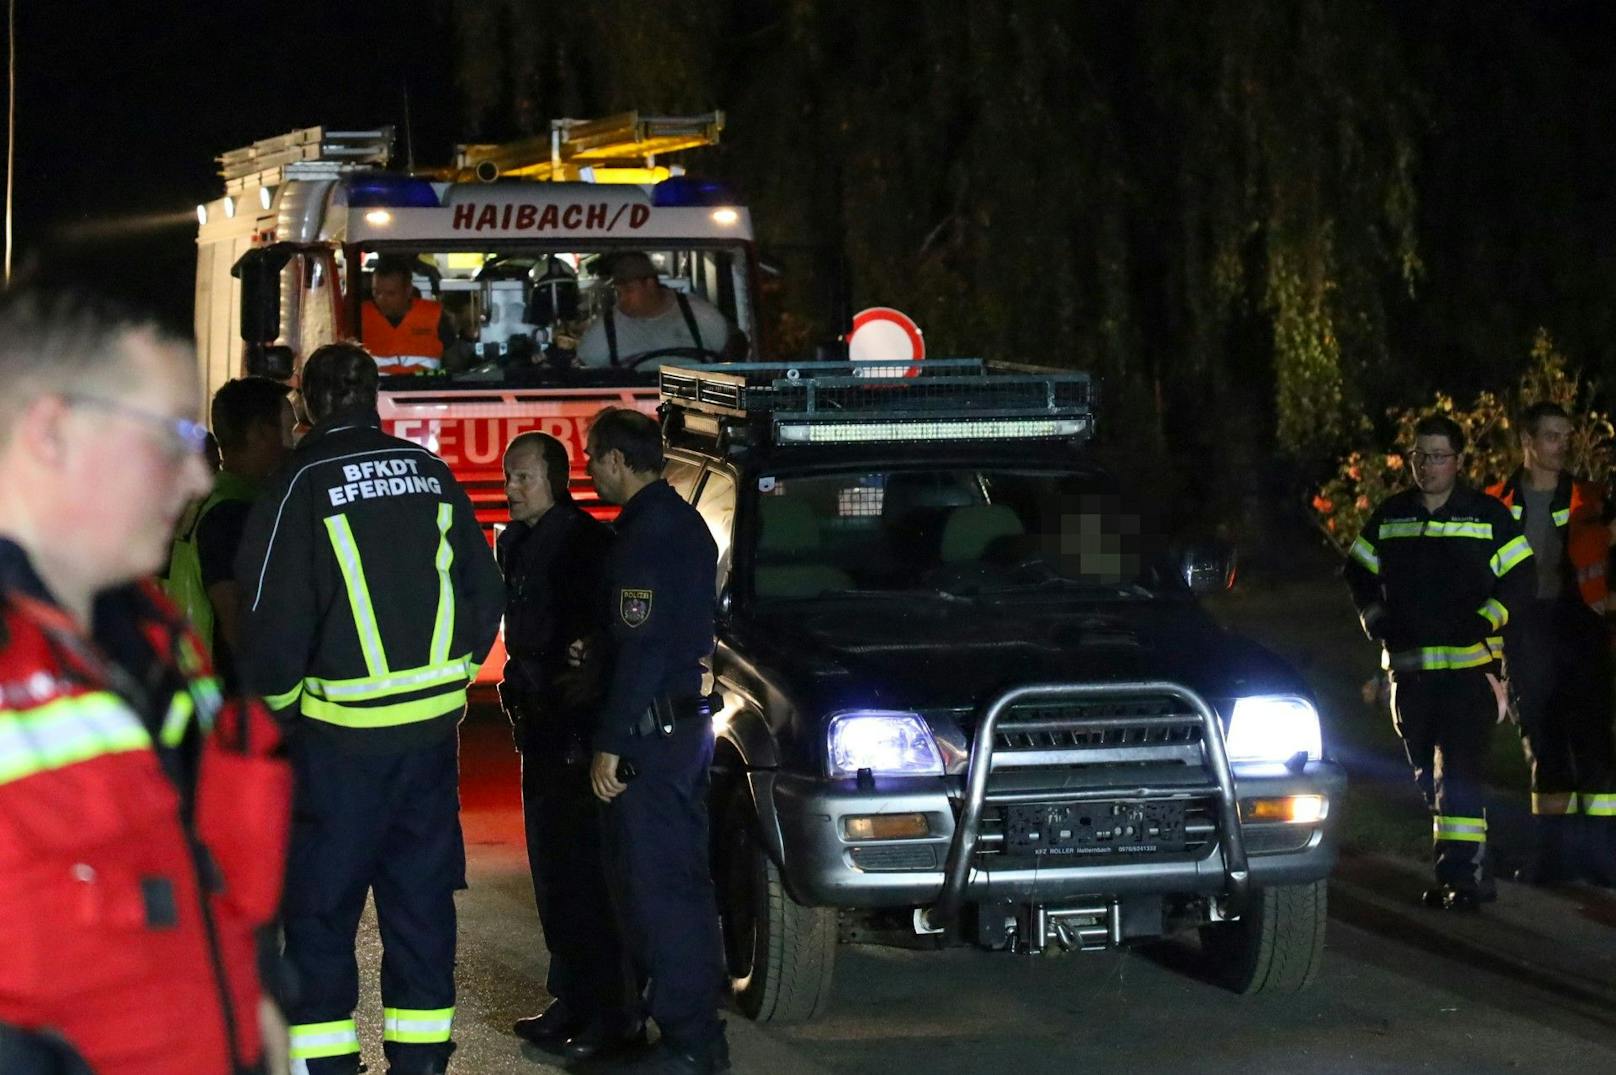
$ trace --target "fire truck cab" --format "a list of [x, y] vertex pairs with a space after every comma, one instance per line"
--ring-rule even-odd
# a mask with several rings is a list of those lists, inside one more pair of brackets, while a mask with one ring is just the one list
[[219, 157], [224, 195], [200, 206], [195, 304], [196, 349], [208, 397], [230, 378], [257, 373], [296, 385], [303, 360], [323, 343], [365, 339], [363, 310], [379, 258], [410, 265], [415, 298], [440, 304], [441, 370], [383, 377], [380, 408], [385, 429], [440, 454], [465, 486], [486, 528], [504, 519], [501, 461], [504, 444], [524, 430], [540, 430], [563, 440], [572, 456], [574, 490], [586, 508], [605, 515], [583, 469], [583, 446], [590, 418], [605, 405], [624, 405], [655, 411], [657, 354], [636, 363], [583, 367], [576, 360], [576, 344], [588, 325], [611, 309], [610, 258], [628, 250], [649, 255], [665, 288], [710, 302], [730, 324], [728, 336], [673, 356], [707, 361], [756, 357], [758, 268], [749, 214], [721, 185], [689, 178], [667, 155], [717, 142], [724, 118], [715, 112], [696, 116], [645, 116], [629, 113], [597, 121], [555, 120], [549, 135], [512, 144], [460, 146], [451, 167], [394, 170], [394, 130], [336, 131], [315, 127], [260, 141]]

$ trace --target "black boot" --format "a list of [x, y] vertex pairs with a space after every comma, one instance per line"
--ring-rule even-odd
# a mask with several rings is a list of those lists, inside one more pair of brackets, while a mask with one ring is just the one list
[[1609, 888], [1616, 888], [1616, 818], [1581, 815], [1574, 819], [1577, 823], [1578, 860], [1582, 877], [1593, 884]]
[[543, 1047], [558, 1045], [584, 1028], [587, 1020], [580, 1018], [560, 1000], [555, 1000], [539, 1015], [518, 1020], [513, 1027], [514, 1034], [531, 1043]]

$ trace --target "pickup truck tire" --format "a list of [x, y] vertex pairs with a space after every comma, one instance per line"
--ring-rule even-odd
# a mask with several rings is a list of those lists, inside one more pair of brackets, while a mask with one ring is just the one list
[[794, 1023], [809, 1021], [824, 1011], [830, 997], [838, 934], [837, 910], [797, 904], [785, 889], [779, 870], [756, 839], [754, 814], [748, 789], [741, 786], [729, 800], [716, 850], [716, 877], [724, 939], [724, 953], [735, 1001], [742, 1014], [755, 1022]]
[[1202, 946], [1217, 979], [1238, 994], [1298, 992], [1312, 983], [1322, 965], [1327, 917], [1327, 881], [1321, 880], [1309, 884], [1255, 889], [1245, 916], [1237, 921], [1208, 924], [1201, 928]]

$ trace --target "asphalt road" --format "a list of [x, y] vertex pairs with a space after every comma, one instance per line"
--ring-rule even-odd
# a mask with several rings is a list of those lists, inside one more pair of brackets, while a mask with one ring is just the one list
[[[1308, 993], [1288, 998], [1237, 998], [1196, 977], [1193, 942], [1118, 953], [1030, 957], [957, 950], [939, 953], [865, 947], [842, 948], [832, 1009], [821, 1021], [803, 1028], [759, 1028], [729, 1016], [737, 1072], [955, 1073], [1130, 1072], [1513, 1072], [1616, 1070], [1616, 1014], [1562, 1006], [1549, 988], [1430, 951], [1388, 924], [1367, 928], [1332, 919], [1325, 972]], [[498, 726], [481, 713], [465, 729], [462, 785], [472, 887], [462, 897], [456, 1071], [480, 1075], [557, 1070], [523, 1057], [509, 1024], [542, 1008], [545, 961], [521, 850], [514, 761]], [[367, 985], [359, 1019], [373, 1071], [379, 1066], [379, 1005], [374, 985], [379, 946], [368, 918], [361, 943]]]

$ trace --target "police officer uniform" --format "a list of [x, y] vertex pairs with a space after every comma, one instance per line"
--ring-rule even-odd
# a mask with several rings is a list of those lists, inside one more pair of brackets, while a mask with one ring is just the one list
[[648, 1010], [668, 1051], [692, 1060], [692, 1071], [721, 1071], [729, 1065], [717, 1009], [724, 980], [715, 894], [710, 874], [707, 804], [713, 737], [710, 708], [703, 694], [704, 664], [713, 648], [717, 548], [701, 516], [663, 480], [645, 485], [627, 501], [616, 523], [616, 540], [607, 558], [605, 582], [612, 659], [606, 698], [593, 740], [596, 751], [620, 756], [637, 771], [605, 809], [607, 870], [636, 967], [649, 982]]
[[534, 1042], [582, 1055], [638, 1033], [641, 1020], [607, 886], [601, 852], [601, 813], [589, 785], [590, 738], [601, 695], [595, 661], [573, 668], [567, 649], [578, 638], [600, 645], [602, 568], [611, 532], [568, 499], [555, 503], [531, 524], [513, 520], [501, 534], [495, 550], [507, 587], [504, 636], [508, 654], [500, 695], [522, 757], [523, 811], [531, 876], [549, 960], [546, 988], [561, 1009], [517, 1024], [518, 1034]]
[[[1609, 832], [1616, 820], [1616, 749], [1612, 728], [1610, 639], [1602, 617], [1607, 595], [1605, 568], [1611, 540], [1603, 500], [1597, 488], [1562, 473], [1555, 488], [1537, 496], [1524, 485], [1523, 470], [1490, 490], [1524, 526], [1538, 565], [1536, 594], [1519, 609], [1519, 644], [1527, 658], [1511, 677], [1517, 695], [1521, 737], [1531, 774], [1531, 810], [1539, 825], [1540, 851], [1536, 880], [1568, 880], [1580, 872], [1599, 883], [1616, 884], [1616, 844]], [[1587, 826], [1586, 840], [1575, 839], [1579, 822]]]
[[1375, 511], [1350, 549], [1345, 574], [1367, 635], [1383, 645], [1383, 666], [1391, 675], [1393, 720], [1433, 819], [1433, 841], [1437, 887], [1425, 895], [1429, 904], [1469, 909], [1492, 896], [1482, 781], [1489, 733], [1496, 720], [1498, 703], [1488, 676], [1498, 671], [1494, 641], [1527, 596], [1532, 572], [1520, 566], [1533, 554], [1517, 523], [1497, 500], [1458, 484], [1441, 507], [1428, 511], [1417, 488], [1392, 495]]
[[467, 498], [442, 461], [420, 446], [383, 434], [374, 408], [330, 415], [313, 427], [252, 511], [236, 567], [248, 609], [244, 630], [243, 677], [290, 723], [297, 789], [284, 918], [286, 956], [298, 978], [299, 996], [288, 1012], [294, 1071], [350, 1073], [359, 1070], [359, 1043], [353, 1018], [358, 986], [353, 940], [368, 891], [373, 891], [384, 951], [381, 973], [385, 1050], [394, 1073], [442, 1072], [450, 1052], [454, 1003], [455, 889], [464, 886], [464, 851], [458, 817], [457, 729], [470, 683], [495, 638], [504, 594], [498, 570]]

